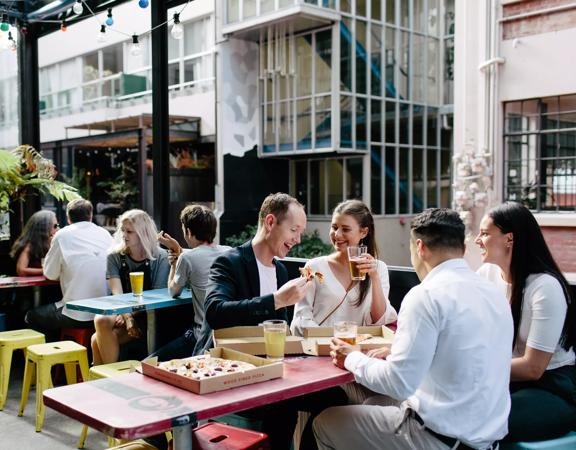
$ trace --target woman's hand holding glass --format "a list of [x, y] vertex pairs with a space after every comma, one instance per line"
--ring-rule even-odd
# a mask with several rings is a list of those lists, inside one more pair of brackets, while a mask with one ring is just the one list
[[371, 255], [367, 253], [362, 257], [362, 261], [357, 264], [357, 267], [361, 275], [368, 275], [371, 277], [378, 277], [378, 260]]

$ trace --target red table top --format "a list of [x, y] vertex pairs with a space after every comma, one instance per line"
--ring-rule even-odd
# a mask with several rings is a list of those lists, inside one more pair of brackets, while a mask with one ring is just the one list
[[50, 280], [40, 274], [39, 276], [10, 277], [0, 277], [0, 288], [26, 287], [35, 286], [40, 286], [57, 284], [60, 282], [56, 280]]
[[123, 439], [134, 439], [162, 433], [177, 425], [185, 425], [194, 421], [194, 413], [199, 421], [260, 406], [354, 381], [352, 374], [334, 366], [329, 357], [297, 357], [284, 360], [284, 377], [268, 381], [203, 395], [198, 395], [137, 373], [130, 374], [51, 389], [44, 392], [44, 404], [109, 435]]

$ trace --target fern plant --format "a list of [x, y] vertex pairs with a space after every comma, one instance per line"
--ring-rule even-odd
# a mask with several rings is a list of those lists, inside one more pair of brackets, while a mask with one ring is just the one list
[[58, 200], [65, 200], [69, 201], [79, 197], [76, 188], [55, 179], [57, 174], [54, 164], [31, 146], [27, 145], [21, 145], [12, 151], [0, 150], [0, 214], [10, 211], [9, 205], [11, 201], [21, 201], [27, 193], [29, 188], [51, 195]]

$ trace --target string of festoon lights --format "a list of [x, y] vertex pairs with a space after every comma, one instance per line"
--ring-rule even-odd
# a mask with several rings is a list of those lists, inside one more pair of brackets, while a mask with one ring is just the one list
[[[102, 43], [107, 42], [107, 33], [110, 31], [124, 35], [132, 39], [129, 50], [130, 54], [135, 57], [140, 55], [142, 51], [139, 40], [143, 37], [151, 33], [158, 28], [172, 24], [170, 32], [173, 39], [179, 40], [183, 38], [184, 30], [180, 20], [180, 15], [192, 0], [188, 0], [178, 12], [173, 13], [172, 17], [160, 24], [148, 30], [138, 34], [134, 32], [130, 33], [117, 29], [114, 25], [113, 8], [108, 8], [105, 19], [100, 21], [99, 13], [95, 13], [86, 0], [76, 0], [72, 7], [72, 11], [76, 16], [68, 19], [66, 13], [64, 19], [60, 20], [34, 20], [35, 23], [60, 23], [60, 32], [66, 32], [70, 24], [86, 18], [81, 18], [85, 8], [98, 23], [97, 42]], [[11, 29], [11, 24], [6, 14], [0, 15], [0, 33], [6, 35], [4, 47], [15, 52], [17, 49], [17, 43]], [[138, 5], [141, 9], [145, 9], [149, 7], [150, 0], [137, 0]], [[22, 23], [16, 25], [24, 35], [27, 31], [27, 23]]]

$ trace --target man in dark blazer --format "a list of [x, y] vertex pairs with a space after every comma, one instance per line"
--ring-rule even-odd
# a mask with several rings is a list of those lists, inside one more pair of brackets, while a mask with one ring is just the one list
[[[286, 307], [294, 304], [304, 298], [308, 284], [308, 279], [301, 277], [288, 281], [288, 273], [282, 263], [275, 260], [276, 257], [284, 258], [293, 246], [299, 243], [306, 226], [306, 216], [303, 206], [294, 198], [282, 192], [267, 196], [260, 209], [257, 233], [252, 240], [219, 256], [212, 264], [205, 301], [205, 318], [200, 338], [194, 352], [199, 355], [212, 346], [212, 329], [257, 325], [265, 320], [276, 319], [287, 319]], [[262, 431], [268, 434], [272, 450], [290, 450], [298, 410], [311, 412], [314, 416], [327, 407], [345, 404], [347, 400], [342, 389], [323, 391], [243, 412], [240, 414], [262, 421]], [[310, 425], [304, 431], [300, 448], [307, 450], [316, 446]]]
[[306, 215], [303, 207], [295, 198], [283, 193], [276, 193], [268, 196], [264, 201], [260, 210], [258, 231], [253, 239], [240, 246], [228, 251], [216, 259], [212, 266], [204, 305], [205, 311], [205, 320], [198, 345], [195, 350], [195, 354], [201, 354], [212, 346], [212, 330], [235, 326], [246, 326], [257, 325], [265, 320], [276, 319], [287, 319], [286, 307], [294, 304], [304, 298], [308, 281], [303, 276], [289, 281], [287, 271], [283, 264], [275, 260], [276, 257], [284, 258], [293, 246], [299, 243], [306, 226]]

